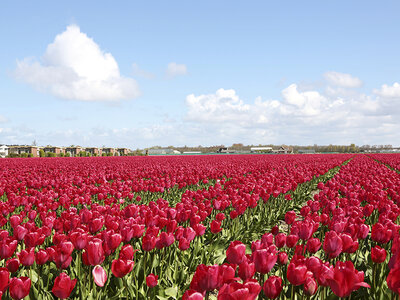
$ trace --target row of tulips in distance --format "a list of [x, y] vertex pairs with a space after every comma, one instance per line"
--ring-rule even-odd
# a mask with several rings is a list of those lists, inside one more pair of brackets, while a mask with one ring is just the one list
[[[215, 295], [220, 299], [253, 299], [260, 298], [275, 299], [300, 298], [327, 299], [351, 297], [355, 299], [394, 299], [400, 292], [400, 239], [398, 222], [400, 197], [400, 178], [399, 174], [365, 156], [356, 156], [350, 163], [342, 167], [339, 173], [325, 184], [320, 183], [318, 187], [320, 191], [302, 207], [299, 213], [288, 211], [285, 216], [285, 224], [289, 227], [282, 232], [282, 226], [275, 226], [260, 239], [252, 243], [250, 249], [240, 241], [233, 241], [226, 251], [226, 262], [220, 265], [199, 265], [192, 279], [190, 288], [184, 295], [183, 299], [200, 299]], [[400, 154], [390, 159], [400, 161]]]
[[[104, 161], [92, 159], [28, 160], [28, 166], [17, 160], [5, 160], [0, 188], [3, 198], [0, 202], [1, 220], [0, 258], [3, 265], [2, 274], [5, 283], [0, 289], [5, 296], [20, 300], [28, 291], [32, 298], [52, 298], [52, 294], [60, 298], [73, 297], [102, 297], [121, 294], [134, 297], [142, 296], [147, 297], [151, 291], [147, 287], [155, 284], [158, 276], [146, 271], [165, 271], [163, 259], [168, 255], [167, 247], [173, 246], [175, 253], [188, 249], [195, 237], [204, 235], [202, 241], [209, 242], [213, 234], [220, 232], [225, 214], [218, 212], [230, 209], [228, 216], [233, 219], [245, 213], [247, 208], [257, 206], [260, 197], [266, 202], [271, 193], [275, 195], [295, 189], [297, 185], [323, 173], [350, 157], [345, 155], [308, 157], [292, 156], [273, 157], [269, 156], [229, 157], [222, 163], [210, 157], [199, 165], [194, 158], [181, 158], [183, 166], [179, 167], [179, 160], [150, 162], [155, 170], [149, 171], [146, 160], [116, 158]], [[152, 185], [155, 197], [163, 187], [167, 191], [182, 183], [180, 178], [188, 178], [191, 173], [201, 179], [206, 186], [195, 191], [185, 189], [175, 207], [170, 207], [168, 202], [162, 199], [139, 199], [135, 197], [136, 190], [143, 192], [142, 182], [151, 181], [159, 183], [169, 182], [139, 177], [149, 173], [161, 175], [161, 168], [163, 176], [171, 181], [176, 177], [175, 185], [169, 187]], [[165, 295], [176, 293], [176, 288], [170, 288], [169, 278], [160, 278], [164, 286], [157, 291]], [[141, 249], [137, 269], [132, 273], [134, 265], [133, 254], [135, 249]], [[209, 178], [220, 181], [213, 186], [207, 186]], [[126, 247], [132, 252], [132, 256], [121, 255]], [[57, 285], [65, 287], [62, 295], [57, 292]], [[190, 163], [200, 168], [194, 171], [189, 168]], [[213, 168], [202, 168], [206, 161], [208, 166], [214, 164]], [[110, 274], [109, 265], [113, 276], [107, 280], [106, 273]], [[132, 203], [138, 200], [148, 204]], [[175, 170], [187, 172], [185, 176]], [[220, 170], [216, 178], [215, 168]], [[104, 284], [104, 290], [96, 287]], [[91, 276], [96, 279], [94, 285]], [[52, 285], [52, 293], [48, 292]]]

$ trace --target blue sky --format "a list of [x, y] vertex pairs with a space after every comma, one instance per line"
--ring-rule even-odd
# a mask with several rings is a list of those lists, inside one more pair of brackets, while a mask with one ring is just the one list
[[2, 43], [0, 49], [0, 144], [31, 144], [33, 140], [42, 145], [123, 146], [135, 149], [157, 145], [208, 145], [241, 143], [250, 144], [387, 144], [400, 145], [400, 57], [399, 20], [400, 1], [227, 1], [137, 1], [112, 3], [108, 1], [39, 1], [3, 1], [0, 10], [0, 30]]

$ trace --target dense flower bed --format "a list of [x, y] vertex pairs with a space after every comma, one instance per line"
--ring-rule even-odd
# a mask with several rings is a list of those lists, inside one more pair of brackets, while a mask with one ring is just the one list
[[[247, 156], [211, 156], [76, 158], [8, 159], [0, 160], [0, 294], [5, 298], [21, 299], [28, 295], [33, 299], [76, 298], [117, 299], [121, 297], [145, 299], [150, 298], [166, 299], [178, 298], [190, 287], [195, 288], [192, 278], [202, 277], [195, 271], [197, 265], [222, 264], [226, 256], [224, 250], [233, 240], [257, 236], [296, 205], [305, 201], [313, 184], [326, 173], [350, 159], [352, 155], [251, 155]], [[303, 221], [298, 225], [291, 225], [292, 236], [296, 236], [296, 228], [313, 228], [311, 236], [317, 228], [316, 215], [323, 209], [314, 204], [302, 210]], [[247, 260], [247, 264], [265, 260], [265, 256], [279, 257], [269, 234], [255, 251]], [[239, 268], [238, 273], [247, 279], [232, 281], [230, 286], [218, 286], [222, 295], [231, 294], [234, 283], [258, 288], [253, 275], [243, 275]], [[257, 266], [257, 272], [266, 274], [277, 268], [270, 263], [266, 267]], [[205, 291], [217, 290], [213, 285], [199, 291], [204, 297]], [[282, 232], [277, 239], [286, 245], [287, 239]], [[231, 261], [229, 253], [226, 261], [239, 266], [243, 261]], [[230, 265], [229, 272], [237, 270]], [[281, 276], [273, 282], [280, 283]], [[310, 237], [302, 236], [304, 242]]]
[[[335, 296], [343, 298], [352, 295], [354, 299], [390, 299], [400, 292], [400, 240], [398, 220], [400, 199], [400, 174], [366, 156], [357, 156], [341, 169], [337, 175], [325, 183], [318, 183], [319, 192], [302, 207], [299, 212], [289, 211], [285, 214], [285, 224], [274, 227], [252, 243], [250, 248], [240, 241], [233, 241], [226, 250], [226, 260], [224, 264], [207, 265], [199, 264], [192, 279], [190, 289], [185, 293], [184, 299], [200, 299], [212, 292], [218, 293], [218, 299], [254, 299], [258, 296], [270, 299], [302, 297], [312, 297], [316, 299], [323, 299]], [[394, 163], [399, 156], [384, 156]]]

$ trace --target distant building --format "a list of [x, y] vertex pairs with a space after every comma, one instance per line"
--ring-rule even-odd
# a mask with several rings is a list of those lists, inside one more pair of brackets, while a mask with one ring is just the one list
[[20, 155], [23, 154], [27, 154], [33, 157], [38, 157], [39, 155], [39, 148], [36, 146], [10, 146], [8, 150], [9, 152], [9, 154], [16, 154]]
[[84, 149], [86, 153], [87, 153], [91, 156], [100, 156], [101, 154], [101, 150], [99, 148], [95, 147], [88, 147]]
[[148, 149], [148, 155], [159, 155], [174, 154], [178, 154], [182, 153], [174, 149], [170, 148], [161, 148], [159, 149]]
[[101, 150], [102, 154], [114, 156], [116, 152], [116, 149], [114, 148], [107, 147], [109, 148], [102, 148]]
[[238, 153], [238, 151], [233, 149], [230, 149], [226, 147], [221, 147], [221, 149], [220, 147], [218, 151], [217, 149], [217, 153]]
[[281, 146], [280, 148], [272, 151], [273, 153], [280, 154], [293, 154], [293, 149], [289, 147], [285, 146]]
[[119, 156], [124, 156], [128, 155], [129, 151], [129, 149], [125, 148], [117, 148], [116, 151], [117, 152]]
[[259, 152], [264, 153], [268, 152], [266, 153], [271, 153], [273, 149], [271, 148], [273, 147], [251, 147], [250, 150], [253, 153], [257, 153]]
[[0, 157], [3, 158], [7, 157], [8, 156], [9, 148], [8, 146], [4, 145], [0, 145]]
[[72, 157], [78, 156], [81, 151], [83, 150], [82, 147], [78, 146], [75, 146], [71, 147], [66, 147], [65, 150], [65, 154], [70, 153], [68, 154]]
[[199, 151], [184, 151], [183, 154], [190, 154], [188, 155], [196, 154], [200, 154], [203, 152]]
[[47, 146], [42, 148], [45, 153], [56, 153], [54, 154], [58, 155], [62, 153], [64, 153], [64, 149], [60, 147]]

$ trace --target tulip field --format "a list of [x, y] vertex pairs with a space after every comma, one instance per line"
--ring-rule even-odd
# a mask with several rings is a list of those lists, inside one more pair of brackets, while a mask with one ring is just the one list
[[313, 154], [309, 155], [229, 155], [130, 157], [34, 158], [0, 159], [0, 299], [188, 299], [241, 299], [398, 299], [400, 291], [400, 154]]

